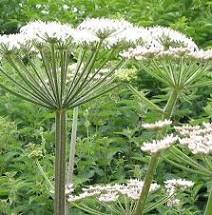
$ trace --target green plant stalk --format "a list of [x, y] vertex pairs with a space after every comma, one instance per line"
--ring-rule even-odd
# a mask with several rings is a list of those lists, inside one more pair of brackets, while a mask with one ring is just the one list
[[[146, 175], [144, 181], [144, 183], [142, 191], [136, 208], [135, 215], [143, 215], [144, 211], [145, 204], [149, 191], [157, 166], [160, 155], [160, 153], [158, 152], [153, 154], [152, 153], [151, 157]], [[164, 109], [165, 115], [163, 118], [170, 118], [172, 114], [176, 104], [177, 103], [178, 95], [177, 91], [173, 90], [170, 95], [166, 105]]]
[[56, 144], [55, 168], [55, 192], [54, 207], [54, 211], [55, 215], [65, 215], [66, 198], [65, 195], [65, 171], [66, 165], [65, 161], [66, 161], [65, 157], [66, 133], [66, 114], [65, 110], [61, 109], [56, 111], [56, 130], [55, 134]]
[[69, 160], [67, 171], [67, 184], [73, 183], [72, 182], [73, 178], [74, 164], [75, 159], [76, 145], [77, 130], [77, 126], [78, 116], [79, 107], [78, 106], [73, 109], [73, 114], [72, 129], [70, 145]]
[[169, 98], [166, 105], [164, 109], [165, 115], [163, 119], [167, 118], [169, 119], [172, 115], [178, 99], [178, 93], [177, 91], [173, 89], [170, 94]]
[[212, 213], [212, 191], [210, 191], [210, 192], [207, 203], [206, 208], [204, 214], [205, 215], [211, 215]]
[[156, 170], [157, 165], [159, 156], [160, 156], [160, 153], [154, 153], [151, 157], [149, 164], [147, 173], [145, 177], [144, 184], [141, 195], [140, 196], [137, 206], [136, 210], [135, 215], [142, 215], [144, 210], [145, 204], [149, 191], [153, 178], [154, 174]]
[[35, 162], [41, 174], [44, 178], [45, 179], [47, 184], [48, 184], [49, 188], [49, 189], [54, 190], [54, 186], [53, 185], [46, 174], [39, 162], [37, 158], [35, 161]]

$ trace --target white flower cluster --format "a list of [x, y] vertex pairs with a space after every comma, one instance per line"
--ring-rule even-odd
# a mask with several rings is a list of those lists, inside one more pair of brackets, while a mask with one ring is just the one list
[[114, 20], [106, 18], [89, 18], [82, 22], [78, 27], [79, 30], [85, 30], [95, 35], [99, 38], [103, 39], [108, 37], [119, 32], [121, 32], [129, 28], [133, 27], [132, 24], [124, 20]]
[[[79, 195], [69, 195], [68, 200], [70, 202], [74, 202], [79, 201], [83, 199], [91, 197], [95, 197], [101, 202], [113, 202], [117, 201], [118, 198], [122, 196], [126, 196], [132, 200], [138, 200], [143, 187], [144, 182], [137, 179], [130, 179], [126, 184], [102, 185], [91, 186], [82, 190], [84, 192]], [[152, 183], [150, 188], [150, 192], [154, 192], [160, 188], [160, 186], [156, 183]]]
[[101, 18], [93, 18], [91, 19], [87, 19], [80, 24], [75, 28], [68, 24], [64, 24], [57, 22], [49, 22], [37, 21], [31, 22], [27, 24], [20, 29], [20, 33], [16, 34], [8, 35], [4, 35], [0, 36], [0, 49], [5, 46], [9, 50], [15, 50], [20, 49], [27, 45], [27, 46], [37, 44], [45, 44], [51, 42], [58, 42], [62, 44], [92, 45], [98, 42], [103, 41], [104, 46], [108, 48], [121, 43], [131, 43], [135, 42], [142, 37], [144, 39], [144, 32], [143, 28], [139, 29], [135, 27], [130, 23], [124, 20], [111, 19]]
[[65, 187], [65, 194], [68, 195], [69, 195], [74, 192], [74, 189], [73, 184], [67, 184]]
[[23, 35], [25, 35], [29, 38], [27, 39], [30, 40], [38, 42], [44, 42], [49, 39], [51, 40], [55, 40], [59, 41], [64, 42], [70, 38], [73, 33], [73, 29], [70, 25], [66, 24], [62, 24], [57, 22], [48, 22], [34, 21], [36, 22], [31, 22], [24, 26], [20, 29], [20, 37]]
[[175, 143], [178, 139], [178, 137], [173, 135], [174, 134], [169, 134], [171, 135], [168, 135], [162, 139], [160, 140], [153, 140], [152, 142], [148, 143], [144, 143], [142, 147], [141, 145], [141, 149], [142, 151], [151, 153], [151, 154], [159, 152], [167, 149]]
[[149, 39], [146, 43], [142, 45], [138, 45], [137, 47], [133, 48], [129, 48], [128, 50], [121, 53], [122, 57], [131, 59], [132, 58], [139, 60], [150, 58], [172, 57], [177, 58], [181, 57], [192, 58], [200, 60], [212, 60], [212, 50], [203, 50], [198, 48], [198, 47], [192, 39], [181, 33], [170, 28], [157, 26], [155, 27], [148, 28]]
[[21, 45], [25, 45], [25, 43], [26, 39], [27, 39], [25, 35], [21, 36], [19, 35], [21, 34], [11, 34], [9, 35], [4, 35], [0, 36], [0, 43], [1, 49], [0, 47], [0, 52], [4, 52], [4, 50], [7, 51], [11, 51], [15, 49], [19, 49], [23, 46]]
[[122, 44], [140, 44], [146, 45], [150, 43], [151, 42], [150, 39], [151, 38], [149, 33], [147, 29], [142, 27], [139, 27], [131, 26], [117, 33], [113, 34], [109, 37], [106, 39], [105, 44], [109, 47], [113, 47]]
[[194, 182], [190, 181], [191, 180], [179, 179], [170, 179], [165, 181], [165, 186], [166, 192], [170, 198], [167, 202], [167, 206], [170, 207], [178, 207], [180, 204], [180, 200], [176, 198], [176, 195], [178, 190], [183, 191], [186, 189], [191, 188], [194, 186]]
[[194, 58], [194, 59], [207, 60], [211, 60], [212, 58], [212, 49], [205, 50], [201, 49], [190, 53], [190, 56]]
[[163, 47], [168, 49], [168, 48], [172, 47], [173, 48], [181, 47], [182, 48], [186, 48], [190, 50], [197, 50], [198, 48], [191, 38], [189, 38], [185, 35], [183, 33], [179, 32], [167, 27], [155, 26], [157, 27], [153, 27], [149, 28], [150, 33], [153, 39], [162, 44]]
[[142, 126], [144, 129], [155, 130], [161, 129], [168, 126], [172, 124], [172, 121], [167, 119], [163, 120], [160, 120], [153, 123], [143, 123]]
[[[9, 50], [13, 50], [20, 49], [25, 46], [30, 47], [32, 42], [43, 44], [50, 42], [56, 41], [64, 44], [91, 45], [98, 43], [102, 41], [103, 47], [111, 48], [118, 45], [126, 44], [131, 47], [126, 51], [122, 52], [120, 55], [125, 58], [131, 58], [142, 59], [152, 57], [173, 56], [178, 57], [184, 55], [193, 58], [207, 60], [212, 59], [212, 50], [205, 51], [198, 48], [191, 38], [189, 38], [185, 35], [170, 28], [162, 27], [159, 26], [147, 28], [133, 26], [132, 24], [124, 20], [111, 19], [105, 18], [89, 18], [84, 21], [75, 28], [68, 24], [64, 24], [57, 22], [47, 22], [37, 21], [31, 22], [21, 28], [20, 33], [11, 35], [4, 35], [0, 36], [0, 48], [5, 47]], [[136, 45], [138, 47], [131, 48]]]
[[212, 152], [212, 124], [208, 123], [205, 123], [201, 126], [195, 126], [185, 125], [181, 127], [175, 127], [176, 131], [182, 136], [179, 139], [180, 144], [185, 145], [190, 149], [193, 154], [211, 154]]

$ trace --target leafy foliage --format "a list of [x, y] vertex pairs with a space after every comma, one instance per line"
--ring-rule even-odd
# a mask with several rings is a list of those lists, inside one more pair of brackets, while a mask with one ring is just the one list
[[[140, 99], [134, 97], [124, 85], [107, 95], [85, 105], [80, 108], [78, 127], [78, 134], [74, 182], [78, 190], [82, 186], [96, 183], [123, 182], [127, 179], [134, 177], [144, 177], [149, 158], [140, 152], [140, 145], [154, 134], [144, 132], [140, 126], [143, 120], [153, 121], [162, 117], [154, 111], [150, 111], [145, 102], [136, 102]], [[37, 160], [53, 183], [54, 159], [54, 133], [53, 114], [45, 110], [19, 100], [1, 90], [0, 115], [0, 166], [0, 214], [6, 215], [13, 214], [25, 214], [29, 215], [52, 214], [53, 209], [51, 191], [43, 176], [36, 165]], [[146, 26], [155, 25], [171, 26], [193, 37], [196, 42], [204, 47], [212, 47], [212, 0], [160, 0], [148, 0], [144, 1], [136, 0], [113, 0], [109, 1], [103, 0], [63, 0], [59, 1], [49, 0], [0, 0], [0, 32], [5, 33], [16, 32], [19, 27], [28, 21], [38, 19], [67, 21], [74, 24], [78, 23], [87, 16], [92, 17], [102, 16], [111, 17], [122, 17], [137, 24]], [[197, 184], [191, 196], [181, 196], [180, 198], [186, 199], [185, 206], [182, 210], [171, 211], [166, 206], [155, 209], [155, 214], [201, 214], [206, 201], [205, 192], [206, 186], [200, 183], [202, 177], [197, 174], [191, 176], [161, 159], [156, 180], [160, 182], [177, 175], [179, 177], [191, 177]], [[191, 121], [195, 123], [210, 120], [212, 113], [212, 103], [209, 99], [211, 91], [210, 87], [199, 87], [198, 90], [192, 87], [192, 94], [188, 95], [193, 98], [182, 101], [177, 107], [173, 119], [176, 124]], [[133, 84], [134, 88], [145, 89], [144, 94], [155, 102], [162, 107], [167, 94], [161, 89], [165, 87], [138, 66], [138, 78]], [[70, 110], [67, 124], [70, 132], [72, 111]], [[73, 214], [79, 215], [84, 214], [75, 208]]]

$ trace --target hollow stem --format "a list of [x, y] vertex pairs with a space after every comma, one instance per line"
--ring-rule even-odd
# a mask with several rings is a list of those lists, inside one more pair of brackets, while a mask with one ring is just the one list
[[56, 148], [55, 169], [55, 189], [54, 210], [55, 215], [65, 215], [65, 207], [66, 203], [65, 192], [65, 169], [66, 165], [65, 161], [65, 155], [66, 135], [66, 115], [65, 110], [61, 109], [56, 111], [56, 131], [55, 135], [56, 143]]

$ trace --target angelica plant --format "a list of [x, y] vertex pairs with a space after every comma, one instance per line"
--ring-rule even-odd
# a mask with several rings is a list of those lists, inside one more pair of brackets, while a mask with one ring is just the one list
[[[207, 77], [209, 69], [209, 63], [212, 58], [212, 50], [200, 50], [193, 40], [185, 35], [172, 29], [158, 26], [148, 28], [149, 40], [145, 45], [139, 45], [135, 48], [131, 48], [127, 51], [123, 52], [122, 56], [129, 59], [133, 59], [140, 63], [142, 69], [163, 84], [167, 92], [168, 99], [166, 104], [163, 109], [158, 106], [144, 96], [144, 94], [140, 93], [130, 85], [129, 87], [136, 96], [146, 103], [149, 108], [162, 114], [162, 119], [169, 119], [173, 114], [177, 103], [182, 99], [187, 99], [187, 96], [195, 87], [206, 86], [212, 82]], [[145, 179], [145, 185], [140, 198], [136, 211], [136, 215], [142, 215], [147, 197], [149, 188], [155, 171], [156, 169], [158, 160], [160, 156], [160, 150], [154, 149], [154, 153], [152, 153]], [[146, 150], [150, 148], [156, 143], [152, 143], [145, 147]]]
[[[48, 22], [36, 21], [23, 26], [18, 34], [4, 35], [0, 36], [0, 47], [1, 61], [0, 70], [1, 78], [0, 87], [17, 96], [27, 101], [46, 108], [54, 112], [55, 116], [56, 129], [55, 134], [55, 145], [56, 149], [55, 156], [55, 167], [54, 210], [56, 215], [61, 215], [65, 214], [65, 204], [66, 200], [65, 191], [65, 171], [66, 159], [65, 155], [66, 149], [66, 110], [76, 107], [98, 97], [117, 86], [114, 75], [115, 71], [121, 67], [125, 61], [119, 54], [119, 52], [136, 43], [144, 40], [145, 30], [136, 28], [130, 23], [123, 20], [100, 19], [87, 19], [74, 28], [72, 25], [55, 22]], [[73, 169], [72, 161], [70, 159], [69, 166]], [[73, 153], [69, 157], [74, 158]]]

